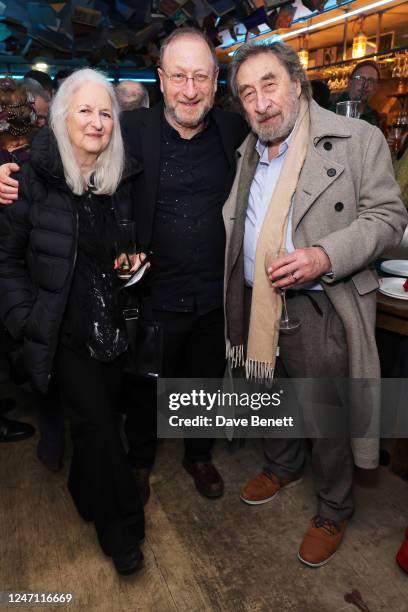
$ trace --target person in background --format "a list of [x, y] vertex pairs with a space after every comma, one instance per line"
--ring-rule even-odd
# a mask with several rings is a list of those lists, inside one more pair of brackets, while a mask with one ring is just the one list
[[128, 340], [122, 310], [125, 305], [121, 282], [115, 270], [115, 241], [119, 219], [132, 219], [134, 215], [133, 183], [141, 166], [125, 158], [119, 120], [119, 109], [113, 87], [102, 74], [90, 69], [82, 69], [69, 76], [58, 91], [52, 105], [50, 127], [41, 128], [32, 144], [30, 159], [20, 170], [18, 200], [11, 206], [5, 207], [0, 216], [0, 314], [9, 333], [18, 341], [24, 341], [24, 363], [33, 387], [44, 394], [54, 380], [67, 408], [70, 421], [73, 450], [68, 486], [78, 512], [85, 520], [93, 522], [102, 551], [111, 558], [119, 574], [131, 574], [141, 567], [144, 557], [138, 545], [144, 536], [144, 517], [143, 508], [121, 439], [116, 411], [128, 354]]
[[41, 85], [43, 89], [45, 89], [48, 94], [50, 99], [52, 99], [55, 91], [54, 82], [52, 78], [46, 73], [42, 71], [38, 70], [29, 70], [24, 76], [24, 80], [29, 79], [35, 80], [37, 82]]
[[51, 100], [49, 93], [35, 80], [30, 78], [25, 78], [23, 82], [25, 89], [32, 97], [34, 101], [34, 107], [36, 115], [36, 126], [39, 128], [43, 127], [47, 124]]
[[[37, 82], [28, 80], [18, 84], [11, 79], [5, 79], [0, 82], [0, 104], [2, 111], [0, 122], [0, 164], [9, 163], [16, 164], [16, 168], [28, 162], [30, 155], [30, 144], [34, 135], [38, 130], [38, 118], [36, 112], [35, 101], [32, 91], [40, 88], [42, 93], [48, 97], [48, 95]], [[45, 396], [34, 395], [38, 409], [37, 414], [40, 436], [37, 447], [37, 455], [42, 464], [52, 471], [60, 471], [62, 464], [64, 449], [63, 416], [57, 408], [59, 402], [57, 393], [54, 387], [52, 391]], [[25, 374], [18, 371], [18, 359], [12, 359], [12, 355], [17, 355], [20, 347], [9, 337], [3, 337], [1, 345], [3, 378], [11, 379], [13, 371], [23, 380]], [[30, 87], [30, 81], [35, 87]]]
[[[374, 95], [377, 90], [380, 77], [380, 73], [377, 63], [371, 60], [366, 60], [357, 64], [351, 73], [349, 79], [348, 90], [339, 97], [336, 102], [352, 100], [361, 100], [360, 113], [360, 118], [379, 128], [379, 116], [376, 110], [369, 106], [369, 99]], [[335, 111], [335, 107], [332, 109]]]
[[400, 147], [398, 151], [395, 159], [393, 163], [396, 179], [400, 187], [401, 191], [401, 197], [403, 202], [408, 210], [408, 130], [402, 138]]
[[317, 80], [311, 80], [310, 82], [312, 90], [312, 96], [318, 105], [325, 109], [330, 110], [331, 109], [330, 96], [330, 89], [325, 81], [316, 79]]
[[36, 130], [36, 121], [37, 117], [35, 107], [34, 98], [31, 93], [25, 85], [18, 83], [11, 78], [0, 79], [0, 164], [11, 162], [20, 163], [28, 160], [30, 143]]
[[[0, 164], [11, 162], [21, 164], [29, 159], [29, 146], [35, 130], [35, 121], [36, 117], [32, 98], [22, 85], [10, 78], [0, 79]], [[4, 413], [16, 408], [16, 402], [13, 397], [3, 396], [3, 392], [10, 395], [12, 378], [12, 361], [11, 356], [17, 346], [0, 321], [0, 442], [11, 442], [25, 439], [34, 435], [35, 429], [29, 424], [7, 418]], [[0, 215], [5, 211], [0, 208]]]
[[122, 80], [116, 86], [116, 91], [121, 109], [125, 111], [132, 111], [141, 108], [149, 108], [149, 95], [146, 87], [142, 83], [129, 80]]
[[[31, 437], [35, 434], [35, 428], [30, 424], [6, 417], [4, 413], [9, 412], [16, 408], [16, 402], [14, 398], [10, 397], [0, 397], [0, 443], [21, 441]], [[0, 391], [3, 384], [2, 377], [6, 374], [8, 383], [7, 369], [8, 365], [3, 362], [3, 346], [0, 350]], [[2, 344], [6, 341], [3, 335], [4, 331], [0, 328], [0, 341]]]

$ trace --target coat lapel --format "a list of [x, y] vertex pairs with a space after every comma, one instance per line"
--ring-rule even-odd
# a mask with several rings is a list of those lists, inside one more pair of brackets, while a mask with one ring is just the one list
[[230, 274], [241, 250], [245, 228], [246, 211], [248, 203], [248, 199], [251, 185], [259, 159], [255, 146], [257, 139], [253, 133], [250, 133], [236, 153], [238, 160], [237, 175], [232, 189], [231, 196], [225, 205], [224, 216], [226, 227], [231, 229], [227, 234], [227, 240], [230, 242], [227, 248], [228, 258], [226, 264]]
[[[143, 163], [143, 168], [145, 179], [145, 187], [146, 207], [144, 207], [144, 212], [149, 217], [147, 225], [151, 231], [154, 215], [156, 202], [160, 168], [160, 160], [161, 136], [163, 109], [163, 105], [160, 103], [153, 107], [147, 115], [141, 127], [141, 140]], [[151, 235], [148, 239], [149, 244]]]
[[293, 233], [295, 231], [304, 216], [316, 200], [344, 171], [344, 166], [325, 156], [316, 149], [316, 143], [325, 138], [347, 138], [351, 137], [351, 131], [345, 126], [344, 119], [318, 106], [315, 102], [311, 100], [310, 105], [310, 142], [304, 165], [302, 169], [295, 195], [293, 211]]
[[[320, 155], [316, 150], [312, 144], [310, 144], [301, 173], [295, 195], [293, 211], [293, 231], [295, 231], [301, 220], [316, 200], [344, 171], [344, 166]], [[335, 175], [330, 176], [335, 170]]]

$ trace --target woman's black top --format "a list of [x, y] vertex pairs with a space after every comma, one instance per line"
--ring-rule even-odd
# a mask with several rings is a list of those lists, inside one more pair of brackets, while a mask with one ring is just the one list
[[91, 357], [104, 362], [108, 362], [116, 358], [126, 350], [128, 345], [124, 319], [122, 313], [124, 305], [124, 298], [121, 289], [123, 282], [119, 279], [113, 267], [115, 256], [115, 239], [117, 224], [111, 202], [111, 198], [101, 195], [96, 195], [90, 190], [82, 196], [75, 197], [74, 205], [78, 216], [78, 241], [73, 280], [61, 328], [60, 342], [83, 356]]

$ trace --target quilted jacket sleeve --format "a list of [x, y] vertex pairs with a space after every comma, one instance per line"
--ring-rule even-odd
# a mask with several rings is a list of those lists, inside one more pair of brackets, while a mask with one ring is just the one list
[[29, 169], [27, 165], [18, 177], [19, 183], [19, 199], [13, 204], [0, 207], [0, 317], [10, 334], [17, 340], [22, 338], [26, 321], [30, 313], [34, 299], [33, 285], [29, 276], [26, 259], [31, 228], [29, 217], [31, 204], [29, 194], [27, 173]]

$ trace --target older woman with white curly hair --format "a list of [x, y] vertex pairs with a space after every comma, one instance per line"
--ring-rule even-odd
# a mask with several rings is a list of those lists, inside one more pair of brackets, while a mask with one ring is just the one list
[[24, 343], [24, 361], [32, 383], [42, 393], [46, 393], [51, 377], [55, 380], [68, 408], [73, 442], [73, 453], [68, 486], [78, 511], [83, 518], [94, 523], [101, 548], [111, 557], [119, 574], [132, 573], [141, 566], [143, 557], [138, 544], [144, 536], [143, 506], [120, 438], [115, 410], [120, 391], [122, 374], [128, 351], [128, 341], [122, 313], [122, 293], [115, 269], [115, 237], [120, 219], [133, 219], [133, 178], [140, 170], [125, 159], [114, 89], [103, 75], [91, 69], [82, 69], [69, 76], [61, 86], [52, 105], [49, 128], [44, 126], [33, 141], [30, 160], [21, 169], [19, 176], [19, 196], [16, 203], [2, 211], [0, 218], [0, 316], [9, 332]]

